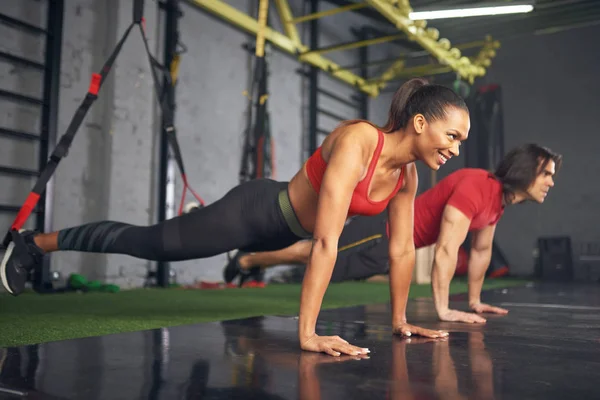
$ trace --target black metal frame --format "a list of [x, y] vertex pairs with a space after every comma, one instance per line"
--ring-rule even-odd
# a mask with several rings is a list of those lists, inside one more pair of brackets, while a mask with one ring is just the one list
[[[182, 14], [180, 7], [180, 0], [166, 0], [160, 4], [160, 8], [164, 10], [166, 14], [166, 18], [164, 42], [164, 67], [169, 68], [172, 63], [177, 51], [177, 45], [179, 41], [179, 19]], [[169, 165], [174, 163], [170, 155], [168, 140], [168, 134], [165, 130], [161, 130], [160, 144], [158, 198], [158, 222], [163, 221], [167, 219], [168, 203], [167, 204], [169, 178], [168, 173], [169, 169]], [[156, 285], [160, 287], [168, 287], [170, 283], [170, 264], [167, 262], [157, 262], [156, 277]], [[163, 86], [165, 92], [163, 95], [168, 96], [168, 101], [171, 105], [173, 112], [173, 119], [176, 107], [175, 88], [164, 79]]]
[[40, 139], [40, 135], [19, 131], [0, 127], [0, 136], [14, 138], [23, 140], [36, 141]]
[[[316, 150], [318, 146], [318, 98], [319, 90], [318, 86], [319, 76], [319, 68], [310, 65], [309, 70], [309, 101], [308, 112], [309, 116], [308, 127], [308, 151], [309, 155], [313, 154]], [[310, 50], [314, 50], [318, 48], [319, 44], [319, 23], [318, 19], [314, 19], [309, 22], [310, 34], [309, 44]], [[310, 5], [310, 14], [314, 14], [319, 12], [319, 0], [311, 0]]]
[[28, 67], [37, 69], [43, 71], [46, 69], [45, 65], [41, 63], [21, 57], [17, 56], [4, 52], [0, 51], [0, 59], [17, 64]]
[[38, 105], [43, 106], [45, 105], [44, 100], [21, 94], [13, 92], [0, 89], [0, 97], [17, 102], [27, 103], [31, 105]]
[[22, 30], [27, 31], [32, 34], [42, 34], [40, 35], [48, 34], [48, 30], [28, 23], [8, 16], [0, 13], [0, 23], [6, 24]]
[[[56, 146], [60, 80], [60, 72], [63, 26], [64, 0], [48, 0], [46, 29], [0, 14], [0, 23], [4, 24], [31, 34], [44, 35], [46, 40], [45, 47], [45, 63], [41, 63], [0, 51], [0, 59], [29, 68], [36, 69], [43, 72], [43, 98], [39, 99], [5, 90], [0, 90], [0, 97], [11, 101], [20, 102], [41, 107], [41, 125], [39, 134], [14, 130], [7, 127], [0, 128], [0, 136], [7, 137], [12, 139], [39, 142], [39, 148], [38, 170], [28, 170], [4, 165], [0, 167], [0, 173], [26, 177], [38, 176], [45, 167], [51, 149]], [[35, 210], [35, 229], [42, 232], [49, 232], [51, 228], [53, 182], [51, 180], [47, 185], [45, 193], [41, 197]], [[45, 257], [42, 268], [37, 269], [31, 278], [35, 291], [42, 293], [52, 291], [52, 282], [50, 274], [50, 257]], [[0, 212], [15, 213], [20, 210], [20, 206], [2, 204], [0, 208]]]
[[[340, 121], [347, 119], [347, 118], [319, 107], [319, 95], [325, 96], [349, 107], [357, 109], [359, 119], [368, 119], [368, 95], [362, 92], [357, 89], [357, 94], [352, 101], [342, 97], [328, 90], [319, 87], [319, 75], [321, 71], [319, 68], [311, 66], [307, 75], [309, 80], [308, 107], [308, 151], [310, 156], [317, 149], [319, 135], [328, 135], [329, 131], [323, 129], [318, 126], [318, 115], [324, 115]], [[319, 23], [317, 18], [310, 21], [310, 50], [318, 49], [319, 39]], [[360, 76], [367, 80], [368, 66], [368, 47], [364, 46], [359, 49], [359, 54]], [[371, 33], [370, 29], [364, 28], [353, 32], [359, 41], [369, 39]], [[310, 5], [310, 14], [319, 12], [319, 0], [311, 0]]]
[[[359, 49], [359, 62], [361, 65], [360, 70], [360, 74], [363, 79], [367, 80], [368, 76], [369, 56], [368, 47], [365, 46]], [[369, 116], [368, 108], [369, 102], [368, 95], [363, 92], [359, 92], [358, 97], [360, 119], [368, 120]], [[369, 38], [369, 34], [366, 29], [362, 29], [359, 33], [359, 40], [366, 40]]]
[[[60, 75], [64, 10], [64, 0], [49, 0], [47, 19], [47, 31], [43, 97], [45, 105], [43, 109], [39, 158], [39, 171], [44, 170], [50, 153], [56, 146], [57, 140], [60, 82]], [[40, 211], [36, 215], [36, 227], [43, 227], [44, 232], [52, 232], [52, 203], [54, 188], [53, 180], [50, 180], [46, 186], [46, 190], [39, 199]], [[52, 279], [50, 271], [50, 257], [46, 256], [40, 269], [36, 267], [33, 278], [33, 286], [36, 291], [43, 293], [52, 291]]]

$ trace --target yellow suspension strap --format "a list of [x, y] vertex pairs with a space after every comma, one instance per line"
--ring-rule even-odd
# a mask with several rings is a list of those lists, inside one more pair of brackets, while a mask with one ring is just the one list
[[179, 70], [180, 61], [181, 57], [179, 53], [178, 53], [174, 55], [174, 56], [170, 66], [170, 70], [172, 85], [175, 86], [177, 82]]
[[187, 52], [187, 47], [177, 38], [177, 46], [176, 50], [169, 67], [169, 70], [171, 78], [171, 85], [174, 87], [177, 83], [179, 72], [179, 68], [181, 61], [181, 55]]

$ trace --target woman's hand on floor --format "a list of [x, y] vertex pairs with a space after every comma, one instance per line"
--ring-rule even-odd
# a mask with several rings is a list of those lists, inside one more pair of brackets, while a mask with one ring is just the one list
[[452, 322], [477, 323], [486, 323], [486, 319], [474, 313], [469, 313], [456, 310], [449, 309], [438, 313], [439, 318], [441, 321]]
[[497, 314], [504, 315], [508, 314], [509, 311], [506, 309], [489, 305], [484, 303], [473, 303], [475, 304], [470, 304], [470, 309], [477, 313], [493, 313]]
[[401, 335], [410, 337], [415, 335], [430, 338], [441, 338], [448, 337], [448, 332], [443, 331], [439, 330], [432, 330], [423, 328], [405, 323], [403, 323], [393, 327], [393, 333], [397, 335]]
[[357, 347], [350, 344], [345, 340], [338, 336], [319, 336], [315, 334], [310, 338], [301, 343], [302, 350], [316, 352], [322, 352], [337, 357], [343, 354], [355, 356], [362, 355], [366, 356], [370, 352], [369, 349]]

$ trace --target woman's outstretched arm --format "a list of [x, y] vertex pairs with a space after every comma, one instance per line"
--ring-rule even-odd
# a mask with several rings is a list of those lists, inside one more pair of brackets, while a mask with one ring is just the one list
[[342, 354], [362, 354], [365, 350], [351, 345], [339, 337], [319, 337], [316, 333], [316, 323], [324, 295], [331, 278], [338, 251], [338, 241], [346, 220], [353, 192], [365, 171], [372, 145], [369, 141], [377, 139], [375, 135], [370, 135], [357, 125], [345, 128], [349, 130], [335, 139], [330, 152], [327, 169], [324, 175], [320, 191], [312, 247], [303, 282], [300, 305], [299, 326], [299, 338], [302, 349], [310, 351], [324, 352], [334, 356]]

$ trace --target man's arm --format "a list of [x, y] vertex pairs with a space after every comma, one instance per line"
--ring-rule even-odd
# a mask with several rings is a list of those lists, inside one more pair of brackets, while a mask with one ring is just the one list
[[468, 265], [469, 293], [469, 306], [480, 303], [480, 296], [485, 276], [485, 273], [491, 260], [492, 246], [495, 229], [496, 225], [491, 225], [472, 233], [471, 247]]
[[494, 224], [472, 233], [471, 248], [468, 265], [469, 293], [469, 305], [470, 309], [478, 313], [487, 312], [491, 312], [505, 315], [508, 311], [498, 307], [494, 307], [481, 303], [480, 297], [483, 284], [485, 278], [485, 274], [490, 264], [492, 255], [493, 241], [496, 225]]
[[435, 246], [434, 260], [432, 271], [432, 288], [435, 307], [439, 318], [444, 321], [485, 322], [485, 320], [475, 314], [471, 314], [449, 309], [449, 291], [450, 283], [454, 275], [456, 267], [459, 248], [466, 238], [471, 221], [465, 214], [453, 206], [447, 205], [444, 210], [438, 239]]
[[389, 226], [390, 230], [389, 249], [389, 260], [390, 266], [389, 279], [392, 314], [392, 323], [394, 333], [410, 336], [413, 334], [430, 337], [436, 337], [447, 336], [446, 332], [429, 330], [407, 324], [406, 309], [415, 260], [414, 229], [414, 201], [418, 184], [418, 178], [415, 164], [408, 164], [405, 170], [405, 185], [391, 201], [388, 207], [389, 211]]

